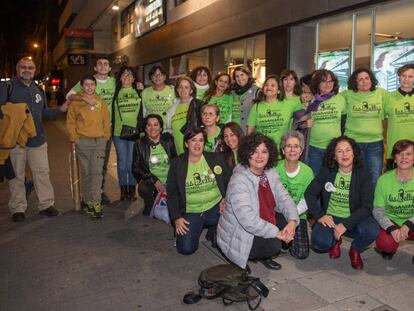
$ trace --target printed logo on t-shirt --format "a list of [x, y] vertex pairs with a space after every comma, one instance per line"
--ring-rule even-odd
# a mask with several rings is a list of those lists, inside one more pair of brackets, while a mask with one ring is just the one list
[[216, 182], [215, 176], [211, 170], [210, 168], [208, 171], [205, 171], [201, 173], [201, 174], [197, 172], [193, 173], [192, 179], [188, 180], [186, 180], [186, 190], [191, 193], [193, 189], [194, 192], [194, 190], [199, 191], [199, 187], [206, 184], [210, 183], [215, 186]]
[[363, 113], [364, 115], [364, 117], [366, 117], [366, 113], [378, 115], [380, 114], [382, 110], [382, 106], [381, 103], [370, 103], [366, 101], [362, 101], [361, 103], [356, 104], [352, 106], [352, 110], [358, 117], [358, 113]]
[[314, 122], [323, 123], [334, 123], [338, 122], [338, 119], [340, 119], [340, 115], [338, 112], [337, 105], [334, 103], [326, 103], [322, 102], [319, 107], [318, 111], [312, 113], [312, 117], [314, 121]]
[[396, 116], [402, 115], [413, 114], [414, 114], [414, 109], [409, 102], [405, 102], [403, 105], [403, 107], [400, 107], [400, 109], [397, 107], [396, 106], [394, 111]]

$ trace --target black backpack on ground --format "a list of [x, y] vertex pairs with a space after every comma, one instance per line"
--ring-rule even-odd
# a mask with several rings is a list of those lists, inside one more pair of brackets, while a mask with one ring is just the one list
[[249, 309], [254, 310], [260, 305], [262, 297], [268, 297], [268, 288], [261, 282], [259, 278], [249, 276], [247, 272], [236, 265], [230, 264], [222, 264], [211, 267], [201, 272], [198, 281], [200, 288], [198, 294], [191, 293], [185, 294], [183, 301], [187, 304], [192, 304], [198, 302], [201, 298], [210, 299], [221, 297], [224, 305], [228, 306], [235, 302], [239, 302], [243, 301], [247, 302]]

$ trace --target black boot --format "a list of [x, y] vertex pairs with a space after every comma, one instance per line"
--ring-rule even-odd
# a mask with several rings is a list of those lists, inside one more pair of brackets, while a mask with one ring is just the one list
[[126, 186], [121, 186], [120, 188], [121, 192], [120, 196], [120, 200], [123, 201], [127, 200], [129, 195], [128, 194], [128, 187]]
[[129, 200], [132, 201], [136, 201], [137, 199], [136, 190], [136, 186], [128, 186], [129, 190]]
[[144, 206], [143, 215], [145, 216], [149, 216], [153, 205], [154, 204], [154, 200], [150, 199], [144, 199]]

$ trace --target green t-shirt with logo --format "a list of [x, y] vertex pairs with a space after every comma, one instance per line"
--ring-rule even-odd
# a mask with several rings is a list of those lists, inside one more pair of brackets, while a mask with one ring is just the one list
[[[133, 127], [137, 127], [137, 118], [141, 104], [141, 100], [135, 89], [131, 87], [126, 88], [121, 88], [115, 101], [115, 105], [114, 110], [115, 117], [114, 136], [120, 136], [122, 125], [125, 125]], [[120, 113], [122, 117], [122, 122], [121, 120]]]
[[[97, 96], [101, 98], [107, 103], [110, 114], [110, 120], [113, 120], [111, 119], [112, 113], [112, 102], [116, 86], [115, 78], [111, 77], [107, 77], [107, 79], [105, 80], [101, 80], [97, 79], [96, 92]], [[77, 93], [82, 91], [80, 84], [80, 80], [71, 90], [71, 91], [75, 91]]]
[[175, 98], [174, 89], [170, 86], [166, 85], [163, 90], [157, 91], [152, 87], [145, 88], [142, 92], [142, 102], [144, 109], [144, 117], [150, 114], [156, 114], [162, 117], [164, 124], [164, 129], [166, 129], [167, 119], [167, 114], [173, 103]]
[[338, 217], [345, 218], [350, 217], [349, 194], [350, 185], [352, 173], [346, 174], [340, 171], [339, 170], [335, 177], [334, 186], [334, 190], [331, 194], [330, 199], [328, 205], [327, 214]]
[[389, 94], [388, 100], [386, 101], [385, 108], [385, 116], [388, 117], [387, 146], [387, 159], [392, 158], [391, 154], [393, 146], [398, 140], [405, 139], [409, 139], [414, 141], [414, 95], [402, 95], [398, 90]]
[[201, 213], [211, 208], [221, 201], [222, 196], [217, 184], [214, 173], [203, 156], [197, 163], [188, 162], [188, 170], [185, 184], [186, 192], [186, 213]]
[[282, 100], [285, 102], [289, 102], [291, 104], [295, 104], [293, 105], [300, 104], [304, 109], [304, 107], [301, 102], [300, 97], [301, 96], [291, 96], [293, 97], [284, 96], [286, 97]]
[[346, 105], [344, 97], [340, 95], [335, 95], [321, 103], [318, 110], [311, 113], [313, 121], [313, 126], [311, 130], [310, 141], [310, 145], [314, 147], [322, 149], [326, 149], [330, 141], [334, 138], [341, 136], [341, 116], [345, 113], [345, 109]]
[[255, 127], [255, 131], [263, 134], [273, 139], [276, 143], [278, 147], [282, 136], [291, 126], [293, 113], [299, 110], [303, 109], [303, 107], [300, 103], [296, 103], [289, 100], [279, 101], [277, 100], [271, 103], [262, 102], [255, 103], [250, 110], [247, 125]]
[[159, 143], [150, 147], [149, 168], [151, 173], [154, 175], [164, 184], [166, 183], [169, 167], [169, 161], [168, 156], [165, 150], [162, 145]]
[[217, 146], [216, 144], [219, 137], [221, 133], [221, 129], [217, 126], [217, 131], [215, 135], [213, 136], [207, 136], [207, 140], [204, 147], [204, 151], [210, 152], [214, 152]]
[[189, 107], [189, 103], [181, 103], [177, 105], [177, 106], [173, 116], [172, 115], [171, 123], [172, 133], [177, 153], [177, 155], [184, 153], [184, 135], [181, 131], [182, 127], [186, 124], [187, 120], [187, 115]]
[[205, 93], [208, 91], [208, 88], [196, 88], [196, 98], [200, 100], [204, 100]]
[[374, 206], [377, 207], [384, 208], [386, 216], [400, 226], [404, 225], [404, 222], [414, 216], [414, 178], [405, 183], [399, 182], [396, 175], [396, 170], [392, 170], [379, 177], [376, 186], [374, 198]]
[[[278, 161], [276, 168], [278, 174], [281, 182], [293, 200], [296, 205], [298, 204], [300, 200], [304, 198], [304, 193], [310, 183], [313, 179], [314, 176], [311, 168], [305, 164], [299, 161], [299, 172], [296, 176], [292, 177], [288, 176], [286, 172], [285, 165], [285, 160], [282, 161]], [[299, 216], [302, 219], [306, 219], [306, 212]]]
[[232, 117], [233, 103], [233, 96], [232, 96], [228, 94], [223, 94], [223, 95], [219, 97], [214, 96], [213, 95], [209, 101], [209, 104], [213, 104], [218, 106], [220, 111], [219, 116], [220, 114], [220, 119], [219, 123], [222, 124], [226, 124], [226, 123], [231, 121]]
[[351, 90], [344, 90], [341, 94], [346, 99], [346, 110], [347, 118], [345, 128], [345, 135], [352, 138], [357, 142], [362, 143], [368, 143], [382, 141], [383, 139], [383, 126], [382, 121], [384, 118], [384, 107], [388, 95], [386, 90], [379, 88], [375, 90], [367, 93], [359, 92], [355, 92]]

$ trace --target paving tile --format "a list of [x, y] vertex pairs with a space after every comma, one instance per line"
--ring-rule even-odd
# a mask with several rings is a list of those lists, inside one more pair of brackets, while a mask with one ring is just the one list
[[383, 304], [377, 300], [366, 294], [356, 296], [339, 301], [334, 304], [337, 308], [338, 310], [343, 311], [369, 311], [377, 308], [383, 306]]
[[378, 288], [369, 292], [369, 295], [375, 299], [376, 299], [384, 304], [388, 305], [397, 310], [402, 311], [412, 311], [414, 304], [414, 283], [412, 278], [410, 278], [405, 280], [397, 282], [393, 284]]
[[322, 298], [331, 303], [360, 294], [366, 292], [371, 289], [369, 286], [357, 283], [348, 279], [333, 274], [328, 272], [322, 272], [309, 276], [297, 279], [298, 282]]

